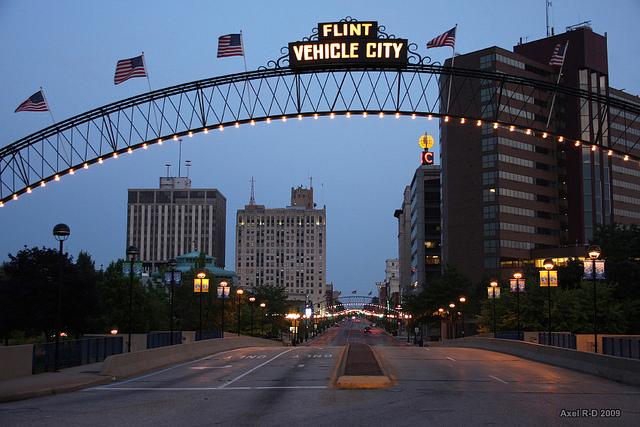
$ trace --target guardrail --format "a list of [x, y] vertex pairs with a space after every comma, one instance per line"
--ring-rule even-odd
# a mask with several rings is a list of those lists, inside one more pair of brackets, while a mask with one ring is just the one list
[[640, 359], [640, 338], [636, 337], [602, 337], [602, 351], [604, 354], [621, 357], [637, 359]]
[[[58, 364], [59, 368], [65, 368], [103, 361], [106, 357], [123, 352], [123, 337], [117, 337], [105, 336], [103, 337], [87, 337], [76, 340], [64, 340], [59, 342], [59, 360]], [[32, 367], [32, 373], [35, 374], [54, 370], [54, 364], [55, 342], [48, 343], [34, 344], [33, 348]]]

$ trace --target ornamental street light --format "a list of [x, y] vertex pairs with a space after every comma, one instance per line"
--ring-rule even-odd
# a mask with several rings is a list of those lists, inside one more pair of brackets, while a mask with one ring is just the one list
[[444, 308], [438, 308], [438, 314], [440, 318], [440, 339], [443, 340], [442, 335], [442, 321], [445, 315], [444, 312], [445, 312]]
[[496, 288], [498, 287], [498, 283], [495, 279], [490, 282], [490, 289], [493, 301], [493, 331], [494, 339], [496, 336]]
[[594, 345], [594, 352], [598, 353], [597, 321], [597, 305], [596, 294], [597, 290], [596, 283], [596, 261], [599, 257], [601, 253], [600, 247], [596, 245], [591, 245], [588, 249], [588, 255], [591, 260], [592, 264], [592, 270], [593, 292], [593, 303], [594, 313], [593, 317]]
[[552, 340], [551, 337], [552, 326], [551, 315], [551, 292], [550, 271], [555, 267], [554, 263], [552, 259], [544, 259], [543, 266], [547, 273], [548, 302], [548, 336], [547, 345], [551, 345]]
[[128, 353], [132, 352], [131, 351], [131, 345], [132, 323], [132, 302], [133, 286], [134, 266], [135, 258], [139, 255], [139, 251], [137, 247], [131, 245], [127, 248], [126, 253], [130, 263], [129, 268], [129, 303], [128, 326], [128, 341], [127, 345]]
[[520, 340], [520, 312], [519, 297], [521, 282], [523, 286], [524, 284], [524, 279], [522, 279], [522, 273], [517, 271], [513, 273], [513, 277], [515, 281], [516, 298], [517, 308], [517, 339]]
[[451, 337], [456, 338], [455, 323], [454, 314], [455, 316], [455, 310], [454, 312], [455, 307], [455, 303], [450, 303], [449, 305], [451, 317]]
[[264, 336], [264, 326], [265, 310], [266, 304], [267, 303], [263, 302], [259, 305], [261, 309], [261, 332], [262, 336]]
[[175, 275], [175, 271], [177, 264], [176, 260], [172, 258], [168, 261], [168, 265], [170, 269], [170, 319], [170, 345], [174, 345], [174, 295]]
[[254, 304], [256, 300], [257, 299], [253, 296], [251, 296], [250, 298], [249, 296], [250, 308], [250, 326], [251, 336], [253, 336], [253, 332], [254, 328], [253, 329], [254, 323]]
[[221, 338], [224, 338], [224, 313], [225, 305], [224, 300], [229, 296], [230, 288], [227, 281], [221, 281], [217, 289], [217, 295], [219, 299], [220, 297], [222, 302], [221, 319]]
[[63, 261], [63, 244], [70, 234], [70, 228], [65, 224], [61, 223], [54, 226], [53, 233], [55, 239], [59, 241], [59, 267], [57, 285], [56, 319], [54, 327], [55, 333], [54, 362], [54, 371], [58, 371], [59, 355], [59, 340], [61, 325], [61, 314], [62, 292], [61, 281], [62, 283]]
[[205, 271], [201, 271], [196, 274], [196, 278], [194, 278], [194, 293], [199, 293], [199, 339], [202, 340], [202, 297], [203, 293], [209, 293], [209, 280], [206, 276]]
[[465, 330], [464, 313], [463, 304], [465, 304], [467, 300], [466, 301], [466, 297], [462, 296], [460, 298], [459, 296], [460, 308], [461, 317], [462, 329], [462, 338], [466, 337], [465, 336]]
[[236, 291], [237, 297], [237, 336], [240, 336], [240, 309], [241, 297], [245, 290], [241, 289], [237, 289]]

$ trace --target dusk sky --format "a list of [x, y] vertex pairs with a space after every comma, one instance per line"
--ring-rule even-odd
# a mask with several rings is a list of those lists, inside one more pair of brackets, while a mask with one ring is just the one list
[[[113, 80], [116, 61], [144, 52], [152, 89], [244, 71], [242, 57], [216, 59], [217, 36], [243, 31], [248, 70], [252, 70], [280, 56], [280, 48], [309, 34], [318, 22], [336, 21], [348, 16], [385, 25], [388, 32], [418, 44], [420, 53], [441, 62], [452, 54], [450, 48], [425, 49], [427, 41], [458, 24], [456, 51], [461, 54], [496, 45], [510, 50], [521, 39], [530, 41], [545, 37], [545, 1], [318, 1], [314, 2], [202, 1], [56, 1], [4, 0], [0, 2], [0, 72], [4, 88], [0, 103], [0, 145], [5, 146], [52, 123], [49, 113], [14, 113], [15, 108], [42, 86], [57, 122], [99, 106], [149, 91], [146, 79], [136, 78], [114, 87]], [[369, 117], [365, 119], [337, 117], [240, 127], [184, 140], [182, 159], [193, 161], [190, 171], [193, 187], [216, 187], [227, 197], [226, 268], [234, 269], [235, 213], [248, 202], [252, 175], [256, 181], [256, 202], [273, 208], [289, 205], [291, 186], [307, 185], [312, 175], [317, 204], [327, 206], [327, 280], [341, 291], [367, 293], [384, 277], [385, 259], [397, 257], [397, 221], [392, 214], [401, 204], [403, 188], [408, 185], [419, 162], [418, 136], [427, 131], [438, 139], [437, 121]], [[24, 247], [56, 245], [51, 228], [60, 221], [69, 225], [72, 233], [65, 247], [75, 258], [80, 250], [92, 254], [98, 268], [125, 255], [127, 188], [157, 188], [159, 177], [166, 174], [165, 163], [172, 163], [172, 174], [177, 174], [178, 146], [175, 142], [132, 154], [62, 179], [0, 208], [0, 261]], [[601, 1], [553, 0], [552, 20], [556, 33], [564, 32], [566, 26], [590, 20], [594, 32], [608, 35], [610, 85], [640, 95], [640, 28], [640, 4], [639, 0]]]

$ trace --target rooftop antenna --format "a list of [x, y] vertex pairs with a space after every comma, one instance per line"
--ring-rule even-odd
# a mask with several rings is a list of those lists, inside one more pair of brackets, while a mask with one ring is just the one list
[[546, 12], [546, 33], [547, 37], [553, 35], [553, 29], [550, 27], [549, 22], [549, 15], [550, 9], [552, 6], [552, 2], [549, 0], [545, 0]]
[[255, 196], [254, 187], [255, 181], [253, 177], [252, 176], [250, 182], [251, 184], [251, 188], [249, 205], [255, 205]]
[[189, 160], [185, 160], [185, 166], [187, 170], [187, 172], [186, 177], [189, 178], [189, 169], [192, 165], [191, 166], [191, 161]]
[[165, 164], [165, 166], [167, 169], [167, 178], [171, 177], [170, 176], [170, 170], [171, 164]]
[[181, 176], [181, 161], [182, 147], [181, 149], [182, 143], [182, 139], [180, 138], [178, 139], [179, 145], [179, 161], [178, 163], [179, 167], [178, 174], [178, 178], [182, 177]]
[[313, 180], [312, 176], [309, 176], [309, 188], [312, 189], [313, 187], [313, 183], [312, 185]]

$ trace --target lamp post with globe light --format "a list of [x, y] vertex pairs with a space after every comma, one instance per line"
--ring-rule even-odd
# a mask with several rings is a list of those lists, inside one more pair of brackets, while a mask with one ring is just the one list
[[465, 336], [465, 330], [464, 313], [463, 304], [465, 304], [467, 300], [466, 297], [462, 296], [460, 298], [459, 296], [460, 308], [461, 318], [462, 328], [461, 333], [463, 339]]
[[237, 298], [237, 305], [236, 303], [237, 309], [237, 336], [240, 336], [240, 319], [240, 312], [241, 296], [243, 295], [244, 291], [243, 289], [238, 289], [236, 290]]
[[548, 302], [548, 336], [547, 345], [551, 345], [552, 341], [551, 335], [552, 331], [551, 310], [551, 291], [550, 272], [555, 266], [555, 265], [552, 259], [544, 259], [543, 266], [547, 273]]
[[224, 317], [225, 305], [224, 300], [229, 296], [230, 288], [227, 281], [221, 281], [217, 289], [217, 296], [222, 299], [221, 322], [221, 338], [224, 338]]
[[593, 306], [594, 312], [593, 316], [594, 346], [594, 352], [598, 354], [597, 320], [597, 302], [596, 295], [597, 290], [596, 283], [596, 261], [599, 257], [601, 253], [600, 247], [596, 245], [591, 245], [588, 249], [588, 255], [592, 263], [592, 270], [593, 292]]
[[251, 336], [253, 336], [253, 332], [254, 328], [253, 329], [254, 323], [254, 304], [256, 300], [256, 298], [254, 296], [250, 296], [252, 297], [249, 297], [250, 307], [250, 326]]
[[137, 247], [130, 245], [127, 249], [126, 253], [130, 263], [129, 268], [129, 299], [128, 322], [128, 339], [127, 348], [128, 353], [132, 352], [131, 351], [131, 345], [132, 323], [132, 301], [133, 287], [134, 265], [136, 257], [139, 255], [139, 251]]
[[61, 287], [63, 266], [63, 244], [70, 234], [70, 228], [65, 224], [61, 224], [54, 225], [53, 232], [55, 239], [59, 241], [59, 268], [57, 286], [56, 320], [54, 329], [55, 333], [54, 362], [54, 371], [58, 372], [59, 358], [59, 339], [61, 331], [61, 322], [62, 286]]
[[496, 290], [498, 286], [498, 284], [497, 280], [492, 280], [490, 283], [489, 291], [490, 289], [490, 294], [493, 300], [493, 333], [494, 339], [496, 336]]

